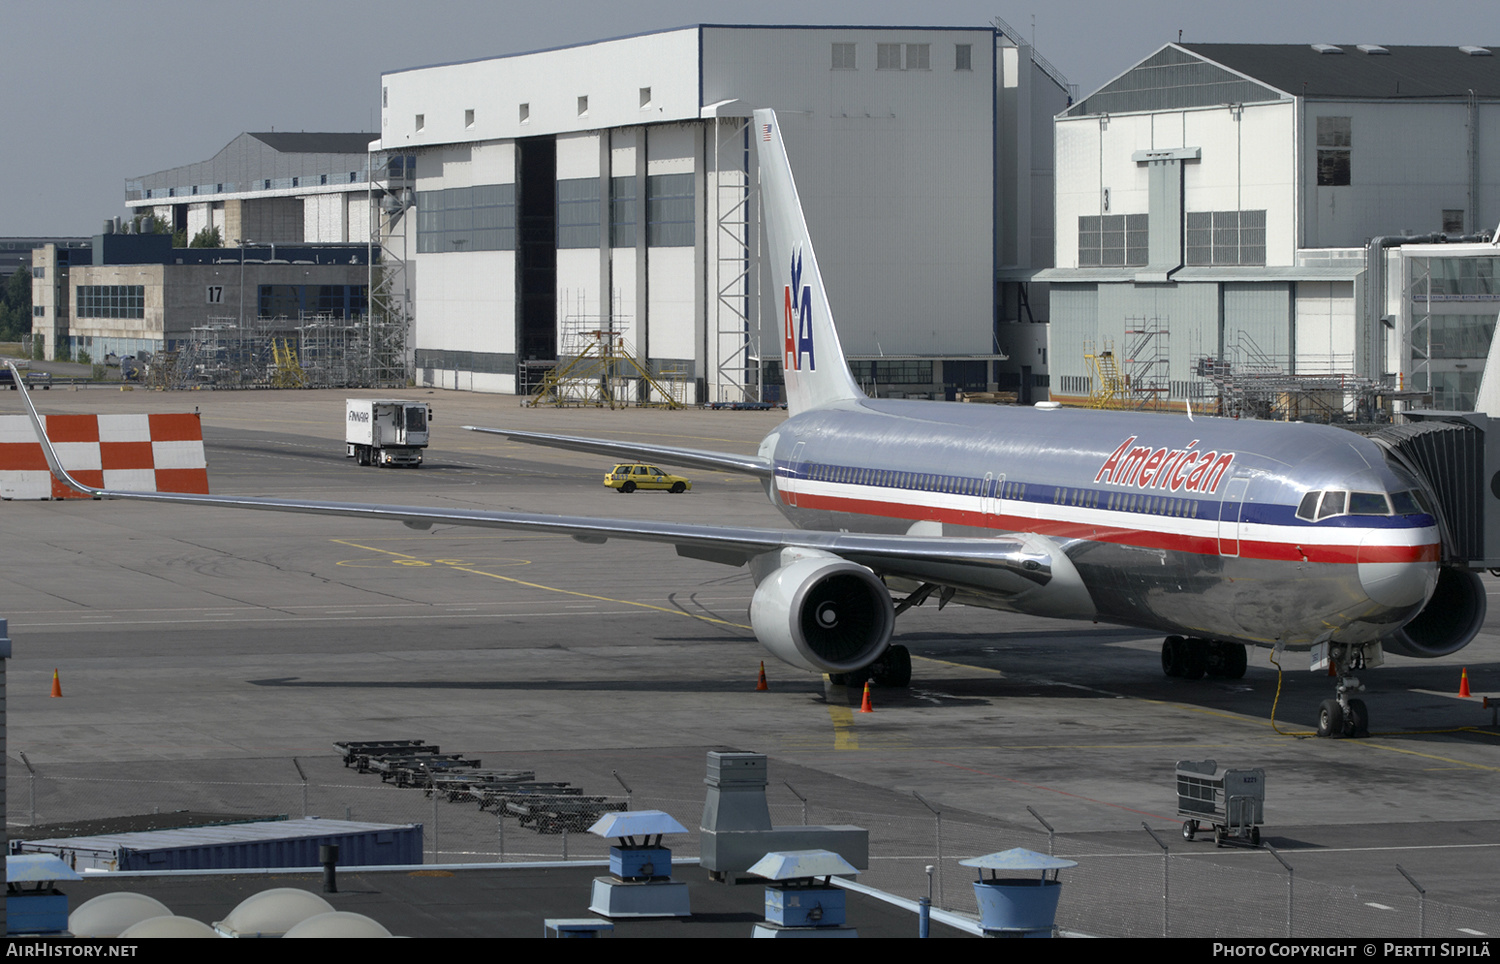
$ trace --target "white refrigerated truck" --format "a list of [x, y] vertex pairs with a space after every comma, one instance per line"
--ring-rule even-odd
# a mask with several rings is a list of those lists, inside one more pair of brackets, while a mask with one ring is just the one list
[[429, 440], [430, 409], [426, 403], [395, 399], [346, 399], [346, 457], [356, 459], [358, 465], [395, 466], [420, 466]]

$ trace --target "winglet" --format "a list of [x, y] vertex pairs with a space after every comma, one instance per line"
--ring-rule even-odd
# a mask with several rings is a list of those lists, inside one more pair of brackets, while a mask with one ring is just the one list
[[26, 405], [35, 431], [50, 469], [55, 477], [77, 492], [93, 497], [99, 497], [103, 490], [92, 488], [81, 483], [70, 475], [63, 467], [47, 435], [41, 419], [25, 385], [25, 380], [13, 362], [7, 360], [6, 365], [10, 369], [14, 382]]
[[836, 402], [864, 397], [851, 375], [841, 347], [775, 112], [764, 108], [754, 112], [768, 255], [772, 265], [774, 287], [782, 287], [783, 303], [782, 363], [790, 415]]

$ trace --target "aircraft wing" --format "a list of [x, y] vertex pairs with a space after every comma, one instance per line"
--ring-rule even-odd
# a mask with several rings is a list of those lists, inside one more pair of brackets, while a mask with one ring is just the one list
[[618, 460], [660, 462], [673, 465], [741, 473], [768, 479], [773, 476], [774, 468], [770, 460], [762, 457], [630, 442], [471, 426], [461, 426], [471, 431], [498, 435], [525, 443], [602, 455]]
[[682, 556], [738, 566], [758, 556], [781, 549], [819, 550], [883, 572], [914, 576], [938, 563], [957, 569], [976, 566], [992, 580], [1003, 572], [1019, 578], [1016, 589], [1048, 581], [1048, 554], [1034, 550], [1025, 537], [986, 539], [949, 539], [921, 536], [877, 535], [728, 526], [501, 511], [287, 499], [97, 489], [83, 485], [64, 473], [62, 481], [79, 491], [101, 499], [154, 502], [399, 521], [412, 528], [424, 530], [442, 524], [518, 530], [566, 535], [585, 543], [602, 544], [613, 538], [672, 544]]
[[[1042, 536], [1022, 535], [991, 538], [946, 538], [939, 535], [879, 535], [809, 530], [788, 530], [486, 510], [102, 489], [82, 484], [64, 469], [44, 429], [32, 400], [21, 386], [32, 423], [52, 473], [76, 492], [103, 499], [219, 507], [397, 521], [419, 530], [442, 524], [519, 530], [566, 535], [586, 543], [603, 543], [612, 538], [672, 544], [682, 556], [739, 567], [781, 549], [839, 557], [877, 572], [1000, 595], [1035, 595], [1061, 576], [1060, 583], [1071, 584], [1075, 575], [1070, 562], [1055, 543]], [[746, 470], [756, 471], [748, 457], [743, 457]]]

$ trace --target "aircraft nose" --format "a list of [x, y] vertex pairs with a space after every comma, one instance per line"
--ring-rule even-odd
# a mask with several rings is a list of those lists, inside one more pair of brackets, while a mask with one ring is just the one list
[[1393, 550], [1388, 546], [1372, 545], [1371, 540], [1379, 537], [1372, 536], [1360, 546], [1357, 567], [1361, 586], [1371, 600], [1389, 607], [1408, 607], [1424, 605], [1434, 592], [1437, 583], [1438, 569], [1436, 558], [1423, 558], [1416, 560], [1390, 560]]

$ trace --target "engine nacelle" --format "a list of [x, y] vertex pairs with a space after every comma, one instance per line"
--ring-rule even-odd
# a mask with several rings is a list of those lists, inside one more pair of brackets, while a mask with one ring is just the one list
[[1466, 646], [1482, 628], [1487, 612], [1487, 596], [1484, 584], [1477, 573], [1448, 567], [1440, 568], [1436, 589], [1424, 608], [1400, 630], [1383, 639], [1382, 644], [1387, 650], [1410, 657], [1430, 658], [1448, 655]]
[[854, 671], [875, 661], [887, 648], [894, 626], [895, 614], [889, 591], [870, 569], [836, 557], [820, 555], [797, 560], [768, 574], [757, 586], [750, 607], [751, 624], [758, 639], [776, 657], [792, 665], [815, 672], [838, 673]]

